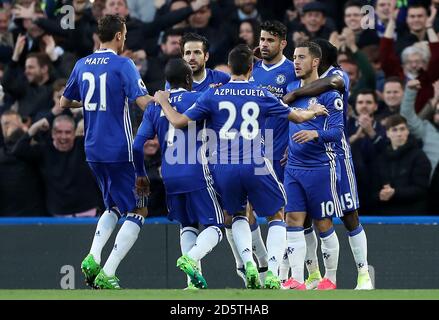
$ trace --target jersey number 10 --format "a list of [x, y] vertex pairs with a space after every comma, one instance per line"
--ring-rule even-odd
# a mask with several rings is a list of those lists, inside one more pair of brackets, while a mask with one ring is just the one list
[[[94, 74], [89, 72], [85, 72], [82, 76], [82, 81], [88, 81], [89, 85], [84, 102], [84, 106], [85, 110], [90, 111], [96, 111], [97, 107], [97, 103], [92, 103], [90, 102], [93, 96], [96, 87], [95, 82], [95, 78]], [[106, 111], [106, 83], [107, 73], [104, 73], [99, 76], [99, 111]]]

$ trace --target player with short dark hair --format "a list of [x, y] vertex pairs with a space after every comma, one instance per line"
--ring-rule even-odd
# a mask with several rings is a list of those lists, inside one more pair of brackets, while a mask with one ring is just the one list
[[[204, 127], [204, 122], [192, 123], [189, 127], [182, 130], [174, 128], [166, 118], [160, 106], [155, 103], [151, 103], [145, 112], [134, 142], [134, 153], [136, 161], [137, 176], [147, 177], [143, 165], [143, 145], [149, 139], [153, 139], [157, 133], [161, 148], [162, 158], [161, 172], [166, 190], [167, 205], [169, 210], [169, 219], [180, 222], [181, 228], [180, 233], [191, 233], [195, 238], [193, 245], [189, 247], [181, 241], [181, 249], [183, 254], [177, 261], [177, 266], [188, 275], [193, 285], [198, 288], [207, 288], [207, 283], [197, 267], [198, 262], [212, 250], [222, 240], [222, 232], [220, 228], [224, 221], [223, 213], [215, 192], [207, 163], [191, 162], [189, 158], [199, 156], [203, 159], [205, 146], [202, 140], [190, 141], [191, 133], [195, 136], [200, 136]], [[170, 85], [170, 101], [172, 105], [178, 112], [183, 113], [196, 102], [202, 93], [198, 92], [191, 92], [192, 86], [192, 70], [188, 63], [182, 59], [174, 59], [169, 61], [165, 68], [166, 79]], [[206, 228], [198, 235], [198, 229], [192, 230], [191, 226], [200, 223]]]
[[[103, 289], [120, 289], [119, 281], [115, 274], [117, 268], [136, 240], [147, 214], [145, 199], [149, 191], [149, 181], [144, 177], [136, 177], [133, 162], [133, 154], [132, 145], [133, 135], [129, 113], [129, 104], [135, 101], [143, 109], [151, 99], [136, 67], [131, 59], [119, 56], [123, 51], [126, 34], [125, 20], [117, 15], [106, 15], [98, 22], [98, 32], [101, 42], [100, 50], [79, 60], [76, 64], [69, 79], [60, 104], [64, 108], [84, 107], [85, 146], [86, 159], [99, 184], [106, 208], [98, 223], [90, 252], [80, 266], [86, 278], [86, 282], [91, 286]], [[100, 267], [101, 253], [121, 215], [126, 215], [126, 219], [117, 235], [113, 249], [103, 268]]]
[[[304, 266], [306, 251], [306, 242], [303, 228], [306, 215], [310, 215], [319, 231], [322, 242], [322, 251], [325, 258], [326, 275], [318, 285], [318, 289], [331, 289], [335, 288], [339, 248], [338, 240], [332, 224], [332, 215], [340, 216], [342, 212], [338, 191], [337, 181], [339, 176], [339, 167], [337, 155], [334, 149], [334, 143], [341, 141], [343, 132], [343, 102], [338, 91], [331, 90], [315, 96], [305, 96], [295, 100], [294, 104], [295, 108], [307, 108], [309, 104], [319, 103], [328, 108], [329, 118], [318, 118], [302, 124], [290, 124], [289, 132], [290, 136], [287, 167], [286, 166], [284, 184], [287, 191], [288, 202], [285, 209], [286, 213], [288, 249], [288, 255], [296, 289], [305, 289], [304, 278]], [[294, 54], [295, 74], [301, 80], [288, 85], [288, 92], [318, 80], [318, 68], [322, 58], [321, 48], [313, 42], [305, 42], [297, 45]]]

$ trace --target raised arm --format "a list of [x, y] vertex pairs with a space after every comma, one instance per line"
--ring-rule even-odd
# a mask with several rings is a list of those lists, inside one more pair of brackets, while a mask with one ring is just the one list
[[183, 128], [188, 126], [188, 124], [191, 120], [185, 115], [179, 113], [175, 110], [174, 110], [169, 102], [169, 92], [160, 90], [156, 92], [154, 96], [154, 100], [159, 104], [160, 104], [165, 115], [169, 122], [176, 128]]
[[331, 90], [336, 90], [340, 91], [344, 89], [344, 81], [342, 77], [335, 74], [331, 76], [323, 78], [324, 79], [319, 79], [303, 87], [297, 89], [285, 95], [282, 99], [284, 103], [289, 104], [299, 97], [306, 96], [315, 96], [319, 95], [324, 92]]

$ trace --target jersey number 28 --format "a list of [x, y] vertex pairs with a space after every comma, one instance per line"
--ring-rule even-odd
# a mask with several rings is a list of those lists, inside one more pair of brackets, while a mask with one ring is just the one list
[[[243, 119], [240, 128], [240, 132], [241, 136], [245, 139], [250, 140], [254, 139], [258, 134], [259, 128], [259, 124], [257, 120], [260, 112], [259, 105], [254, 102], [245, 102], [241, 109], [241, 115]], [[221, 129], [220, 128], [219, 134], [221, 139], [227, 139], [231, 140], [235, 139], [237, 132], [230, 131], [236, 119], [237, 113], [236, 106], [232, 102], [228, 101], [223, 101], [219, 103], [219, 110], [225, 109], [229, 112], [229, 116], [227, 120]]]

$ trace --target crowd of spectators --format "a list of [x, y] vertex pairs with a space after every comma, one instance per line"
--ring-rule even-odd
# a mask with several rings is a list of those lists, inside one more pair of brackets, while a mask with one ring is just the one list
[[[194, 32], [205, 36], [210, 42], [208, 67], [226, 71], [227, 54], [237, 43], [245, 43], [254, 48], [258, 47], [261, 22], [271, 18], [281, 21], [288, 27], [286, 57], [291, 59], [296, 44], [301, 41], [322, 38], [329, 40], [339, 49], [338, 63], [348, 73], [350, 81], [349, 117], [346, 128], [351, 145], [361, 204], [360, 214], [372, 215], [439, 214], [439, 14], [439, 0], [414, 1], [410, 0], [320, 0], [93, 0], [1, 0], [0, 5], [0, 118], [1, 122], [0, 157], [0, 216], [93, 216], [103, 211], [100, 193], [85, 161], [82, 110], [64, 111], [59, 107], [59, 98], [75, 62], [98, 48], [99, 44], [96, 34], [97, 20], [105, 14], [118, 14], [126, 18], [128, 33], [124, 55], [133, 59], [151, 95], [165, 86], [164, 67], [169, 59], [180, 56], [180, 40], [185, 32]], [[145, 144], [145, 166], [151, 181], [150, 216], [166, 215], [165, 193], [160, 174], [161, 159], [158, 141], [152, 140]], [[141, 109], [132, 107], [131, 114], [134, 130], [141, 123]]]

